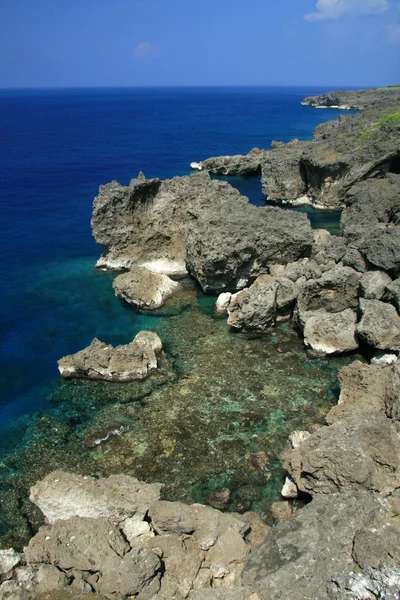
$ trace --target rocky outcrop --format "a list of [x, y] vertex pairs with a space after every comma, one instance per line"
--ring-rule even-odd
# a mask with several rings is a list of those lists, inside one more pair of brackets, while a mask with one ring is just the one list
[[281, 522], [271, 530], [266, 539], [249, 554], [242, 575], [243, 583], [255, 591], [262, 600], [271, 600], [271, 598], [316, 598], [323, 600], [327, 598], [327, 582], [332, 573], [340, 571], [348, 572], [358, 568], [352, 556], [352, 552], [355, 534], [371, 524], [382, 527], [387, 515], [387, 510], [381, 499], [366, 492], [358, 492], [319, 496], [290, 519]]
[[117, 522], [136, 516], [142, 520], [147, 512], [149, 507], [160, 498], [161, 484], [156, 483], [150, 484], [143, 483], [132, 477], [124, 475], [113, 475], [106, 479], [96, 479], [55, 470], [31, 488], [30, 495], [31, 502], [38, 506], [44, 515], [47, 523], [52, 524], [59, 520], [66, 520], [74, 516], [89, 518], [106, 518]]
[[0, 585], [0, 598], [12, 598], [16, 600], [35, 600], [40, 593], [62, 591], [64, 598], [79, 598], [85, 594], [109, 600], [123, 599], [134, 596], [140, 600], [159, 598], [182, 600], [186, 598], [240, 598], [250, 600], [251, 591], [241, 585], [240, 576], [245, 559], [250, 550], [269, 530], [256, 514], [249, 513], [249, 517], [223, 513], [210, 507], [195, 504], [190, 506], [175, 502], [158, 501], [160, 484], [145, 484], [126, 476], [116, 476], [98, 480], [57, 471], [35, 485], [30, 496], [40, 505], [50, 524], [41, 527], [25, 549], [23, 555], [11, 556], [12, 550], [6, 551], [12, 560], [7, 562], [7, 575], [10, 579]]
[[358, 298], [360, 277], [359, 273], [349, 267], [344, 267], [337, 266], [324, 273], [318, 278], [314, 278], [309, 280], [302, 286], [298, 297], [297, 304], [298, 310], [301, 314], [305, 312], [322, 310], [331, 313], [338, 313], [348, 309], [356, 310], [358, 303]]
[[305, 345], [311, 348], [316, 354], [321, 356], [346, 353], [356, 349], [358, 345], [356, 338], [356, 313], [349, 308], [340, 312], [331, 313], [324, 310], [308, 311], [301, 314], [301, 321]]
[[187, 231], [192, 218], [192, 212], [204, 208], [213, 209], [246, 205], [249, 201], [227, 183], [211, 180], [206, 172], [162, 181], [155, 179], [146, 180], [142, 174], [137, 179], [133, 179], [128, 186], [123, 186], [115, 181], [100, 187], [98, 196], [94, 200], [91, 225], [96, 242], [105, 246], [106, 250], [97, 263], [98, 267], [118, 270], [128, 269], [134, 265], [144, 266], [155, 272], [163, 272], [169, 275], [181, 275], [186, 273], [185, 261], [186, 255]]
[[188, 238], [187, 265], [193, 276], [198, 280], [204, 291], [233, 291], [242, 289], [254, 280], [258, 275], [268, 272], [270, 266], [279, 262], [283, 264], [297, 260], [310, 253], [313, 240], [313, 235], [309, 220], [304, 214], [290, 212], [278, 208], [266, 207], [259, 208], [251, 205], [242, 205], [227, 211], [219, 212], [217, 207], [210, 211], [199, 211], [197, 218], [190, 226]]
[[390, 304], [385, 303], [378, 300], [369, 300], [361, 299], [360, 306], [362, 313], [362, 317], [357, 326], [357, 332], [360, 338], [367, 344], [381, 350], [391, 350], [400, 351], [400, 318], [395, 308]]
[[317, 96], [311, 96], [304, 99], [301, 104], [314, 107], [327, 108], [335, 108], [342, 107], [354, 110], [358, 109], [362, 109], [376, 105], [392, 105], [400, 103], [400, 89], [397, 85], [396, 87], [376, 88], [361, 90], [351, 90], [333, 91]]
[[252, 329], [264, 331], [273, 326], [275, 321], [277, 305], [276, 301], [276, 297], [279, 284], [277, 280], [269, 275], [261, 275], [256, 280], [249, 288], [246, 288], [233, 296], [228, 308], [228, 325], [240, 329]]
[[155, 273], [144, 267], [132, 267], [129, 272], [120, 275], [116, 277], [113, 283], [113, 288], [117, 297], [141, 310], [152, 310], [163, 306], [167, 298], [178, 291], [180, 287], [178, 283], [169, 278], [167, 275], [160, 273]]
[[392, 380], [392, 367], [385, 367], [375, 364], [368, 365], [357, 360], [342, 368], [338, 374], [341, 390], [338, 404], [332, 408], [326, 416], [327, 423], [330, 424], [351, 417], [371, 412], [384, 412], [386, 403], [391, 395], [388, 390]]
[[369, 490], [387, 495], [400, 485], [400, 441], [396, 428], [390, 419], [380, 413], [366, 413], [337, 422], [328, 427], [323, 427], [304, 440], [298, 448], [292, 448], [284, 457], [284, 466], [299, 489], [312, 495], [325, 494], [355, 490]]
[[209, 158], [199, 163], [200, 169], [208, 171], [215, 174], [231, 176], [232, 175], [247, 176], [260, 174], [261, 170], [261, 163], [267, 151], [254, 148], [246, 155], [222, 156]]
[[113, 381], [124, 381], [143, 380], [158, 368], [158, 356], [162, 350], [162, 343], [156, 333], [147, 331], [141, 331], [130, 344], [114, 347], [106, 344], [96, 339], [92, 341], [91, 345], [75, 354], [64, 357], [57, 362], [60, 373], [63, 378], [74, 378]]

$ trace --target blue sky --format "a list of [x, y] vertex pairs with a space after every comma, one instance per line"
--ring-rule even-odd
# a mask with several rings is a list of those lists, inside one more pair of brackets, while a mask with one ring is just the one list
[[152, 85], [272, 85], [373, 86], [400, 83], [400, 3], [396, 0], [255, 0], [240, 2], [233, 0], [45, 0], [0, 0], [0, 87], [121, 86]]

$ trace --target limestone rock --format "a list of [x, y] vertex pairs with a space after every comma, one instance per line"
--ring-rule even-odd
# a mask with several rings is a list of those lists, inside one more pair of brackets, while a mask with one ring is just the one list
[[73, 569], [92, 571], [102, 571], [107, 557], [116, 558], [121, 557], [129, 550], [129, 546], [124, 540], [119, 531], [110, 520], [102, 518], [98, 519], [77, 517], [72, 517], [69, 519], [56, 521], [52, 527], [42, 526], [39, 531], [30, 541], [28, 546], [25, 550], [25, 557], [28, 564], [47, 563], [57, 566], [64, 570]]
[[55, 470], [30, 489], [30, 500], [39, 507], [50, 524], [62, 519], [66, 520], [74, 516], [97, 518], [108, 518], [118, 522], [126, 518], [134, 516], [143, 519], [151, 505], [159, 499], [162, 485], [157, 483], [151, 484], [143, 483], [132, 477], [125, 475], [112, 475], [106, 479], [95, 479]]
[[391, 370], [374, 364], [368, 365], [359, 361], [355, 361], [349, 365], [344, 367], [338, 373], [341, 389], [338, 405], [332, 408], [326, 416], [326, 420], [328, 424], [350, 417], [369, 412], [384, 412], [391, 375]]
[[11, 576], [14, 569], [21, 561], [21, 554], [17, 553], [14, 549], [10, 548], [11, 549], [6, 549], [0, 550], [0, 581], [7, 579]]
[[385, 403], [386, 412], [387, 416], [397, 421], [400, 421], [400, 362], [396, 361], [392, 366], [388, 368], [390, 378]]
[[366, 271], [362, 276], [360, 281], [361, 289], [363, 297], [367, 299], [371, 299], [380, 300], [384, 294], [386, 287], [391, 283], [391, 278], [385, 273], [381, 271]]
[[130, 344], [114, 347], [106, 344], [96, 339], [92, 341], [91, 345], [75, 354], [64, 357], [57, 362], [60, 373], [63, 378], [79, 378], [112, 381], [122, 381], [143, 380], [158, 368], [157, 354], [161, 351], [162, 345], [157, 335], [152, 332], [140, 332]]
[[321, 278], [308, 280], [301, 288], [298, 298], [298, 308], [300, 312], [323, 310], [330, 313], [338, 313], [348, 309], [356, 310], [358, 303], [358, 291], [360, 279], [360, 274], [349, 267], [342, 267], [338, 266], [322, 274]]
[[276, 263], [283, 264], [297, 260], [310, 252], [313, 236], [309, 220], [306, 215], [271, 207], [256, 207], [252, 205], [235, 206], [230, 210], [220, 210], [213, 207], [212, 211], [199, 211], [190, 226], [188, 237], [187, 264], [190, 271], [205, 291], [236, 291], [245, 287], [259, 275], [268, 272], [270, 266]]
[[140, 267], [136, 266], [131, 268], [128, 272], [117, 276], [112, 284], [116, 295], [128, 303], [142, 310], [151, 310], [162, 307], [168, 297], [179, 290], [179, 284], [171, 279], [165, 274], [155, 273], [144, 267]]
[[185, 266], [188, 225], [193, 220], [192, 212], [204, 208], [211, 210], [219, 206], [225, 207], [247, 204], [248, 200], [229, 184], [221, 181], [212, 181], [206, 171], [189, 176], [179, 177], [163, 181], [141, 177], [132, 180], [128, 186], [123, 186], [115, 181], [100, 187], [98, 196], [94, 200], [92, 220], [91, 222], [93, 234], [97, 242], [106, 246], [106, 250], [97, 264], [98, 267], [120, 270], [139, 265], [168, 274], [185, 274]]
[[228, 310], [228, 325], [240, 329], [245, 329], [266, 330], [274, 325], [276, 313], [276, 296], [279, 285], [276, 279], [268, 275], [260, 275], [251, 286], [234, 295], [231, 300]]
[[271, 598], [316, 598], [323, 600], [327, 598], [326, 586], [328, 578], [333, 572], [353, 570], [356, 566], [351, 555], [354, 537], [357, 532], [374, 519], [382, 519], [387, 516], [381, 499], [366, 492], [357, 492], [318, 496], [291, 519], [283, 521], [271, 530], [263, 542], [251, 551], [246, 560], [242, 576], [243, 584], [256, 591], [262, 600], [271, 600]]
[[122, 559], [115, 555], [108, 555], [104, 560], [101, 566], [102, 577], [96, 590], [110, 598], [110, 594], [119, 594], [124, 597], [128, 596], [137, 595], [138, 600], [148, 600], [160, 590], [160, 582], [157, 573], [161, 565], [159, 558], [148, 548], [131, 549]]
[[200, 163], [201, 168], [206, 170], [212, 173], [226, 175], [236, 175], [245, 176], [254, 175], [260, 173], [262, 160], [267, 151], [263, 150], [259, 150], [258, 148], [254, 148], [246, 155], [221, 156], [208, 158]]
[[325, 494], [355, 490], [367, 490], [379, 492], [386, 496], [400, 485], [400, 442], [398, 433], [392, 421], [380, 413], [369, 413], [339, 421], [328, 427], [324, 427], [316, 431], [296, 449], [289, 451], [284, 458], [283, 465], [299, 489], [312, 495]]
[[392, 305], [376, 300], [370, 300], [360, 299], [360, 306], [362, 313], [362, 318], [357, 327], [357, 333], [364, 342], [370, 346], [383, 350], [400, 350], [400, 318], [396, 310]]
[[356, 314], [352, 309], [347, 309], [340, 312], [333, 313], [322, 310], [308, 311], [301, 314], [301, 319], [303, 322], [303, 332], [305, 345], [310, 347], [316, 353], [320, 355], [338, 354], [351, 351], [357, 348], [358, 344], [355, 337], [356, 327]]
[[130, 545], [138, 538], [147, 539], [154, 536], [154, 532], [152, 531], [148, 522], [142, 520], [139, 516], [136, 516], [125, 519], [120, 525], [123, 532]]
[[282, 486], [281, 495], [285, 498], [290, 499], [295, 498], [297, 497], [298, 491], [296, 484], [288, 477], [286, 477], [285, 482], [283, 488]]
[[364, 236], [363, 241], [358, 245], [361, 252], [372, 265], [387, 272], [393, 277], [398, 277], [400, 274], [400, 226], [388, 226], [384, 228], [378, 228]]

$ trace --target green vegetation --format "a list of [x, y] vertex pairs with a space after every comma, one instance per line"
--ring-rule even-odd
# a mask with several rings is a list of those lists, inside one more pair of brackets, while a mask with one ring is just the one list
[[368, 127], [363, 129], [360, 135], [361, 139], [366, 139], [373, 135], [381, 126], [387, 123], [394, 124], [400, 123], [400, 108], [396, 111], [388, 114], [381, 118], [379, 122], [372, 125]]

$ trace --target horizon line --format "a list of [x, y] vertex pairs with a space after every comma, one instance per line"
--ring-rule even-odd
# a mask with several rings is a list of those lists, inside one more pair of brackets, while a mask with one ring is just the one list
[[12, 87], [4, 87], [0, 86], [0, 91], [14, 91], [57, 90], [69, 90], [112, 89], [172, 89], [183, 88], [187, 89], [206, 88], [218, 89], [231, 88], [307, 88], [311, 87], [320, 88], [329, 88], [333, 90], [346, 89], [363, 89], [384, 87], [388, 87], [392, 84], [374, 86], [370, 84], [358, 85], [338, 85], [315, 83], [309, 83], [305, 84], [226, 84], [222, 85], [204, 84], [192, 84], [154, 85], [84, 85], [50, 86], [34, 86], [26, 87], [22, 86]]

